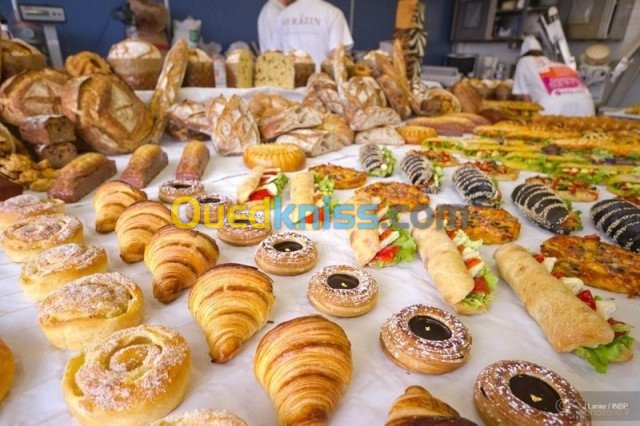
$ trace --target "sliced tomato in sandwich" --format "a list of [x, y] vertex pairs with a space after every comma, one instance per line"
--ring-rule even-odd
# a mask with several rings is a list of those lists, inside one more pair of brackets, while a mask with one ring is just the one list
[[490, 290], [487, 282], [484, 277], [478, 277], [474, 279], [474, 285], [473, 292], [488, 294], [490, 293]]
[[250, 202], [251, 201], [258, 201], [262, 200], [266, 198], [270, 198], [272, 196], [270, 192], [266, 189], [259, 189], [251, 194], [249, 197]]
[[400, 247], [392, 245], [389, 245], [377, 253], [375, 257], [373, 258], [372, 262], [381, 262], [384, 264], [389, 264], [393, 263], [393, 260], [397, 252], [399, 251]]
[[[319, 209], [318, 220], [319, 224], [322, 225], [324, 221], [324, 210], [325, 209], [321, 208]], [[314, 217], [315, 215], [313, 213], [308, 215], [305, 218], [305, 223], [308, 224], [313, 224], [314, 222]]]

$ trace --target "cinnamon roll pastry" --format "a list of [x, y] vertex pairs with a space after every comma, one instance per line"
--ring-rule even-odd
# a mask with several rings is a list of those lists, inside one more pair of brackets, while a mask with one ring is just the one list
[[95, 228], [98, 233], [107, 233], [114, 230], [116, 222], [124, 210], [132, 204], [138, 201], [146, 200], [147, 196], [145, 192], [132, 186], [124, 181], [109, 181], [98, 188], [93, 199], [93, 205], [95, 212]]
[[469, 358], [472, 340], [469, 330], [453, 315], [438, 308], [417, 304], [406, 308], [388, 318], [383, 324], [380, 333], [380, 341], [383, 351], [393, 362], [407, 370], [427, 374], [442, 374], [456, 370], [466, 363]]
[[62, 385], [65, 399], [74, 418], [82, 425], [117, 425], [144, 424], [161, 418], [173, 410], [182, 400], [186, 392], [191, 370], [191, 354], [185, 339], [176, 331], [167, 327], [155, 325], [141, 325], [116, 332], [106, 339], [70, 359], [63, 375]]
[[[232, 202], [230, 198], [226, 196], [218, 194], [203, 194], [195, 197], [198, 208], [194, 210], [194, 206], [190, 203], [187, 204], [185, 210], [185, 215], [189, 221], [193, 220], [195, 215], [199, 217], [198, 222], [205, 224], [213, 224], [218, 222], [222, 218], [226, 217], [226, 213]], [[195, 212], [199, 211], [199, 215]]]
[[160, 202], [146, 200], [136, 202], [130, 206], [121, 214], [116, 223], [115, 230], [118, 240], [122, 260], [127, 263], [135, 263], [143, 260], [145, 247], [151, 239], [154, 233], [159, 229], [172, 223], [172, 216], [170, 210]]
[[15, 360], [11, 351], [1, 339], [0, 342], [0, 404], [7, 394], [13, 381], [15, 373]]
[[188, 412], [178, 416], [168, 417], [149, 424], [149, 426], [248, 426], [244, 420], [232, 413], [223, 410], [219, 411], [206, 409], [207, 410], [196, 410]]
[[3, 231], [1, 240], [5, 253], [10, 260], [20, 263], [48, 248], [67, 243], [84, 243], [82, 222], [73, 215], [61, 214], [38, 216], [22, 220], [12, 225]]
[[140, 324], [143, 314], [143, 294], [139, 287], [129, 278], [119, 273], [97, 273], [76, 280], [59, 287], [48, 295], [38, 308], [38, 317], [43, 333], [55, 347], [62, 349], [82, 350], [106, 338], [116, 331]]
[[338, 325], [318, 315], [296, 318], [278, 325], [264, 336], [258, 345], [254, 359], [254, 372], [257, 379], [270, 395], [276, 409], [279, 425], [327, 424], [330, 415], [351, 379], [352, 371], [351, 345], [343, 329]]
[[27, 297], [33, 300], [42, 301], [54, 290], [67, 283], [87, 275], [106, 272], [108, 265], [107, 253], [104, 248], [100, 246], [72, 243], [68, 243], [45, 250], [23, 263], [20, 272], [20, 282]]
[[298, 275], [308, 271], [316, 265], [318, 258], [318, 252], [315, 243], [303, 235], [292, 232], [284, 233], [272, 235], [261, 242], [255, 256], [255, 262], [262, 269], [276, 275], [283, 275], [287, 276]]
[[8, 199], [4, 201], [0, 202], [0, 231], [21, 220], [28, 218], [42, 215], [61, 214], [65, 212], [65, 204], [62, 200], [46, 198], [40, 198], [32, 195], [22, 194]]
[[429, 392], [421, 386], [410, 386], [405, 390], [404, 394], [397, 398], [394, 402], [389, 413], [385, 426], [438, 425], [471, 426], [475, 425], [475, 423], [461, 417], [456, 410], [444, 402], [435, 397]]
[[209, 161], [210, 155], [208, 148], [204, 142], [196, 140], [192, 140], [187, 144], [183, 150], [181, 158], [176, 170], [176, 178], [180, 180], [200, 180]]
[[218, 237], [226, 243], [235, 246], [252, 246], [259, 243], [272, 234], [273, 230], [269, 221], [267, 221], [263, 212], [257, 211], [252, 219], [250, 219], [248, 213], [236, 214], [231, 217], [228, 214], [224, 219], [223, 227], [218, 229]]
[[320, 311], [326, 314], [338, 317], [353, 317], [363, 315], [374, 308], [378, 299], [378, 285], [374, 278], [363, 269], [347, 265], [336, 265], [326, 267], [314, 273], [308, 285], [307, 296], [311, 304]]
[[214, 240], [206, 235], [195, 230], [183, 229], [173, 226], [167, 226], [158, 230], [153, 236], [145, 248], [144, 257], [145, 264], [153, 276], [153, 294], [161, 303], [168, 303], [176, 299], [180, 294], [182, 290], [192, 287], [199, 276], [216, 263], [219, 256], [218, 246]]
[[198, 180], [187, 180], [173, 179], [175, 180], [170, 180], [161, 185], [158, 192], [158, 196], [159, 200], [170, 205], [178, 198], [184, 196], [192, 196], [192, 197], [203, 194], [205, 190], [203, 183]]
[[474, 385], [474, 402], [479, 415], [487, 425], [516, 425], [520, 426], [547, 425], [591, 425], [590, 411], [578, 391], [566, 380], [554, 372], [536, 364], [524, 361], [504, 360], [490, 365], [481, 372]]
[[228, 263], [216, 266], [199, 278], [190, 293], [188, 305], [190, 312], [204, 333], [208, 343], [211, 361], [223, 363], [234, 357], [239, 351], [243, 343], [250, 338], [266, 324], [275, 298], [273, 294], [273, 281], [265, 274], [253, 267], [245, 265]]

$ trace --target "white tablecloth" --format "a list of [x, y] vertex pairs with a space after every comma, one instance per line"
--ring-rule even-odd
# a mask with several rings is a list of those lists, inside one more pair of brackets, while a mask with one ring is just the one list
[[[350, 319], [332, 319], [346, 331], [352, 345], [353, 359], [353, 378], [331, 418], [331, 423], [337, 425], [383, 425], [392, 402], [410, 385], [421, 385], [458, 410], [465, 417], [480, 423], [473, 404], [472, 386], [480, 371], [493, 362], [504, 359], [518, 359], [532, 361], [556, 371], [581, 391], [639, 390], [640, 364], [639, 357], [624, 365], [612, 365], [606, 375], [597, 374], [585, 361], [573, 354], [558, 355], [551, 348], [535, 321], [531, 319], [506, 283], [500, 282], [493, 305], [485, 315], [459, 317], [473, 335], [472, 355], [468, 363], [457, 371], [441, 376], [432, 376], [410, 373], [392, 363], [381, 351], [378, 340], [380, 327], [385, 318], [407, 306], [418, 303], [431, 305], [452, 311], [435, 289], [418, 256], [412, 263], [383, 269], [368, 269], [379, 284], [380, 294], [378, 305], [366, 315]], [[300, 316], [317, 313], [306, 299], [306, 285], [313, 271], [294, 277], [274, 277], [276, 301], [271, 313], [272, 321], [248, 341], [237, 356], [225, 364], [212, 364], [209, 360], [205, 338], [187, 309], [187, 292], [171, 304], [163, 305], [154, 299], [151, 290], [151, 276], [142, 262], [132, 265], [120, 261], [115, 234], [99, 235], [93, 229], [94, 216], [91, 193], [80, 202], [67, 207], [68, 213], [79, 216], [84, 224], [87, 243], [103, 245], [109, 254], [109, 270], [121, 272], [133, 278], [143, 289], [145, 296], [145, 323], [172, 326], [184, 335], [191, 349], [193, 358], [192, 377], [186, 397], [173, 414], [200, 408], [227, 409], [242, 417], [252, 425], [274, 425], [276, 420], [273, 406], [267, 394], [254, 377], [252, 363], [256, 347], [261, 337], [278, 323]], [[37, 304], [27, 299], [18, 283], [19, 267], [0, 253], [0, 336], [12, 350], [17, 362], [17, 373], [11, 391], [0, 408], [0, 424], [40, 424], [67, 425], [72, 423], [61, 392], [60, 381], [66, 362], [75, 352], [55, 349], [42, 334], [37, 321]], [[207, 191], [234, 196], [236, 187], [247, 172], [240, 157], [224, 158], [213, 155], [203, 177]], [[302, 231], [318, 245], [319, 259], [316, 269], [340, 263], [355, 264], [345, 230], [332, 230]], [[530, 224], [510, 202], [509, 195], [515, 186], [514, 182], [501, 182], [499, 186], [507, 200], [505, 208], [521, 220], [522, 230], [518, 243], [534, 251], [551, 235]], [[169, 164], [146, 190], [150, 199], [156, 199], [158, 186], [173, 176], [184, 143], [165, 140], [161, 145], [171, 158]], [[638, 326], [638, 300], [630, 300], [623, 296], [594, 289], [595, 294], [615, 298], [618, 308], [614, 317]], [[216, 238], [221, 252], [219, 263], [234, 262], [254, 265], [255, 247], [241, 248], [229, 246]], [[308, 161], [309, 166], [328, 162], [357, 167], [357, 145]], [[432, 205], [462, 202], [451, 183], [452, 168], [447, 168], [442, 192], [432, 196]], [[585, 228], [579, 235], [596, 232], [588, 219], [589, 203], [574, 203], [583, 213]], [[491, 255], [497, 246], [484, 246], [481, 252], [495, 270]], [[117, 156], [118, 173], [125, 169], [129, 156]], [[415, 147], [399, 147], [392, 150], [399, 160], [405, 152]], [[353, 191], [336, 191], [337, 199], [345, 201]], [[215, 232], [200, 225], [198, 229], [215, 237]], [[397, 171], [389, 180], [404, 180]], [[603, 188], [600, 197], [610, 196]], [[638, 339], [637, 329], [632, 334]]]

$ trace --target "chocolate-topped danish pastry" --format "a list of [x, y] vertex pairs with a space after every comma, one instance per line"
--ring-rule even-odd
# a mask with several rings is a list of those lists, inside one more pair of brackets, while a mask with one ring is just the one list
[[378, 286], [376, 281], [363, 269], [347, 265], [332, 265], [324, 268], [314, 273], [307, 287], [307, 296], [311, 304], [322, 313], [338, 317], [353, 317], [363, 315], [374, 308], [378, 299]]
[[471, 204], [489, 207], [494, 207], [500, 205], [502, 201], [502, 196], [496, 184], [483, 172], [471, 163], [466, 163], [455, 171], [452, 177], [453, 182], [459, 194]]
[[257, 211], [253, 217], [249, 217], [247, 212], [225, 215], [223, 225], [218, 231], [218, 237], [223, 241], [230, 245], [243, 247], [256, 245], [273, 233], [270, 222], [267, 222], [263, 211]]
[[315, 243], [305, 236], [292, 232], [283, 233], [272, 235], [261, 242], [255, 256], [256, 264], [262, 269], [273, 274], [289, 276], [301, 274], [308, 271], [314, 267], [318, 259], [318, 252]]
[[490, 365], [481, 372], [474, 385], [474, 399], [476, 408], [486, 425], [516, 425], [520, 426], [537, 425], [591, 425], [591, 415], [586, 404], [576, 389], [563, 378], [554, 372], [536, 364], [524, 361], [504, 360]]
[[532, 222], [540, 227], [553, 233], [566, 235], [583, 228], [577, 212], [571, 210], [569, 206], [556, 193], [546, 186], [539, 184], [525, 182], [517, 186], [512, 193], [511, 197], [514, 203], [523, 214]]
[[380, 343], [385, 354], [396, 364], [410, 371], [427, 374], [442, 374], [456, 370], [466, 363], [469, 357], [472, 340], [469, 330], [453, 315], [438, 308], [424, 305], [418, 304], [406, 308], [390, 317], [383, 323], [380, 334]]
[[212, 194], [205, 194], [195, 196], [199, 212], [198, 214], [192, 203], [187, 203], [185, 210], [186, 217], [191, 221], [196, 215], [199, 222], [205, 224], [210, 224], [217, 223], [220, 218], [226, 216], [226, 213], [232, 202], [230, 198], [223, 195], [210, 193]]
[[159, 200], [165, 203], [171, 204], [178, 198], [184, 196], [195, 196], [203, 194], [205, 190], [203, 183], [198, 180], [186, 180], [174, 179], [168, 181], [161, 185], [158, 191], [158, 196]]
[[595, 226], [623, 248], [635, 252], [640, 253], [640, 208], [629, 201], [619, 198], [614, 198], [601, 201], [593, 205], [590, 213]]

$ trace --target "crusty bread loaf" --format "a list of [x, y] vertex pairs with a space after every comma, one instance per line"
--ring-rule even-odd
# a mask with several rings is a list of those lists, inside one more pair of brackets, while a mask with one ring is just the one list
[[212, 140], [218, 154], [223, 156], [232, 155], [241, 155], [245, 146], [257, 145], [261, 142], [256, 120], [250, 112], [246, 103], [239, 96], [235, 95], [228, 99], [221, 96], [210, 101], [207, 107], [207, 116], [211, 125], [210, 131]]
[[293, 60], [291, 57], [280, 52], [272, 51], [268, 51], [261, 54], [256, 61], [255, 66], [255, 79], [254, 83], [256, 87], [268, 86], [289, 89], [294, 89], [295, 85], [295, 72]]
[[396, 146], [403, 145], [405, 142], [404, 138], [391, 126], [382, 126], [357, 133], [355, 140], [355, 144], [360, 144], [391, 145]]
[[316, 65], [309, 53], [298, 50], [292, 50], [287, 53], [292, 58], [294, 65], [294, 81], [295, 87], [305, 87], [310, 76], [315, 73]]
[[276, 111], [270, 115], [263, 115], [259, 125], [260, 133], [263, 139], [267, 140], [275, 138], [283, 134], [296, 129], [311, 128], [322, 124], [322, 114], [313, 108], [302, 106], [293, 106], [287, 109]]
[[154, 88], [161, 71], [163, 62], [161, 53], [153, 44], [140, 40], [126, 39], [112, 46], [107, 57], [107, 60], [115, 72], [135, 90], [150, 90]]
[[0, 81], [3, 81], [14, 75], [26, 70], [40, 70], [46, 67], [46, 58], [38, 49], [19, 39], [14, 39], [8, 40], [4, 39], [0, 39]]
[[335, 134], [327, 131], [312, 129], [301, 129], [292, 131], [277, 138], [276, 144], [288, 144], [295, 145], [301, 148], [307, 157], [315, 157], [327, 153], [340, 150], [343, 146]]
[[20, 123], [19, 132], [22, 139], [28, 142], [36, 144], [54, 144], [66, 142], [71, 142], [75, 141], [75, 126], [63, 115], [40, 115], [27, 118]]
[[249, 50], [243, 49], [235, 49], [229, 53], [226, 59], [226, 66], [227, 86], [233, 88], [249, 88], [254, 86], [254, 60], [253, 55]]
[[106, 61], [106, 60], [96, 53], [88, 51], [82, 51], [76, 54], [68, 56], [65, 62], [65, 69], [73, 76], [79, 76], [99, 73], [108, 74], [112, 72], [110, 65]]
[[126, 83], [112, 75], [95, 74], [90, 76], [77, 77], [64, 86], [62, 96], [62, 109], [65, 116], [75, 123], [77, 131], [84, 141], [97, 151], [107, 154], [119, 154], [131, 152], [146, 141], [152, 127], [152, 118], [147, 108]]
[[39, 160], [47, 160], [51, 166], [56, 169], [62, 168], [77, 157], [77, 150], [74, 144], [69, 142], [62, 142], [64, 143], [48, 144], [44, 145], [44, 144], [35, 145], [34, 149]]
[[61, 169], [48, 194], [49, 198], [56, 198], [64, 201], [68, 203], [76, 202], [92, 191], [104, 182], [115, 175], [117, 171], [115, 161], [109, 159], [103, 155], [98, 153], [93, 152], [84, 154], [76, 158]]
[[183, 100], [183, 101], [175, 103], [167, 110], [168, 124], [166, 129], [169, 134], [181, 140], [187, 141], [192, 139], [203, 140], [208, 140], [211, 125], [206, 115], [206, 110], [205, 105], [189, 100]]
[[63, 86], [70, 80], [70, 76], [65, 72], [52, 69], [44, 69], [37, 71], [25, 71], [10, 78], [0, 86], [0, 114], [3, 120], [17, 127], [26, 118], [37, 115], [56, 115], [61, 114], [61, 105], [60, 98]]
[[185, 87], [215, 87], [215, 79], [213, 67], [213, 62], [207, 53], [200, 49], [194, 48], [188, 50], [188, 62], [182, 86]]

